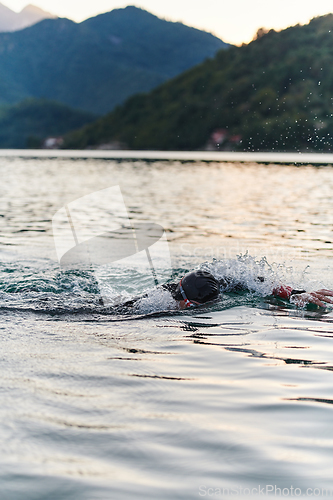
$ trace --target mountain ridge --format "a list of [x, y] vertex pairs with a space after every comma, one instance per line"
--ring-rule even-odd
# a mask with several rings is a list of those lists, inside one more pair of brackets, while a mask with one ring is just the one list
[[31, 4], [26, 6], [18, 13], [12, 10], [6, 6], [0, 3], [0, 32], [11, 32], [20, 30], [30, 26], [44, 19], [51, 18], [56, 18], [58, 17], [38, 7]]
[[117, 9], [76, 24], [66, 18], [46, 19], [24, 30], [11, 33], [0, 33], [0, 104], [13, 104], [28, 97], [45, 98], [62, 102], [72, 107], [99, 114], [106, 113], [135, 93], [148, 91], [167, 80], [207, 58], [214, 56], [218, 50], [229, 47], [223, 41], [208, 33], [181, 24], [164, 21], [142, 9], [130, 6], [123, 9]]

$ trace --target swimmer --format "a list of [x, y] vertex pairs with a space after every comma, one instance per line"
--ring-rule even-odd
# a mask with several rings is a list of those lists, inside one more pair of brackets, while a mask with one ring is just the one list
[[[184, 309], [192, 307], [196, 307], [206, 303], [218, 301], [219, 296], [221, 292], [232, 293], [246, 292], [251, 291], [247, 285], [241, 281], [228, 277], [217, 280], [210, 272], [203, 270], [198, 270], [187, 273], [178, 283], [163, 284], [161, 288], [170, 292], [173, 298], [177, 303], [179, 309]], [[299, 307], [304, 307], [308, 304], [314, 304], [320, 307], [324, 308], [326, 303], [333, 304], [333, 291], [324, 289], [312, 292], [307, 292], [304, 290], [295, 290], [288, 286], [281, 285], [273, 290], [270, 298], [281, 299], [289, 302]], [[121, 309], [134, 307], [140, 299], [147, 297], [147, 294], [142, 297], [138, 297], [128, 301], [121, 305]], [[262, 277], [258, 277], [255, 281], [262, 282], [266, 280]]]
[[[180, 281], [179, 284], [171, 284], [162, 286], [170, 291], [173, 297], [178, 303], [180, 309], [197, 306], [217, 299], [221, 291], [236, 292], [245, 291], [249, 291], [245, 284], [238, 282], [234, 282], [227, 277], [219, 281], [211, 273], [202, 270], [198, 270], [187, 273]], [[295, 290], [288, 286], [279, 286], [273, 290], [271, 297], [287, 300], [299, 307], [303, 307], [308, 304], [314, 304], [320, 307], [325, 307], [325, 303], [333, 304], [333, 291], [325, 289], [312, 292], [307, 292], [304, 290]], [[258, 276], [257, 280], [262, 283], [265, 279]]]

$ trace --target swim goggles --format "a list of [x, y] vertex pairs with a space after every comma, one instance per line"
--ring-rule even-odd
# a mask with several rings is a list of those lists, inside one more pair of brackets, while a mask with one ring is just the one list
[[182, 279], [179, 284], [179, 289], [182, 296], [184, 300], [186, 308], [187, 307], [196, 307], [194, 306], [198, 305], [200, 304], [196, 302], [192, 302], [188, 299], [182, 286]]

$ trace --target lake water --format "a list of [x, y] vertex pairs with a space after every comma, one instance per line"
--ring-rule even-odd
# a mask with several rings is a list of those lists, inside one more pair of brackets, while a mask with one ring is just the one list
[[[1, 189], [0, 204], [0, 361], [0, 463], [1, 499], [117, 499], [269, 498], [287, 496], [333, 496], [333, 309], [303, 310], [267, 302], [267, 283], [284, 283], [310, 290], [333, 287], [333, 168], [325, 167], [246, 163], [190, 162], [67, 158], [0, 158]], [[132, 221], [160, 223], [166, 231], [175, 279], [200, 265], [219, 275], [237, 272], [247, 283], [259, 273], [268, 279], [251, 294], [224, 295], [219, 303], [195, 310], [173, 311], [167, 298], [151, 289], [135, 314], [124, 316], [102, 306], [90, 276], [61, 269], [55, 252], [51, 220], [56, 211], [72, 201], [93, 192], [119, 184]], [[130, 287], [133, 277], [131, 270], [122, 274], [122, 281]]]

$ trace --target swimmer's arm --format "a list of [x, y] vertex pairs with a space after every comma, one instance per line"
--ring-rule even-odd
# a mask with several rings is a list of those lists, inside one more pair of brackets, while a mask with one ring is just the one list
[[302, 307], [308, 304], [314, 304], [320, 307], [324, 307], [327, 305], [324, 303], [333, 304], [333, 299], [332, 301], [333, 294], [333, 290], [322, 289], [321, 290], [312, 292], [304, 292], [300, 294], [294, 295], [291, 296], [290, 301], [297, 306]]
[[[331, 290], [323, 289], [312, 292], [307, 292], [304, 290], [296, 290], [288, 286], [281, 285], [273, 290], [272, 295], [274, 297], [286, 300], [298, 307], [303, 307], [309, 304], [314, 304], [320, 307], [325, 307], [325, 303], [333, 304], [333, 291]], [[220, 285], [223, 291], [223, 284], [225, 288], [225, 291], [232, 292], [237, 292], [246, 291], [246, 288], [243, 283], [233, 281], [226, 279], [222, 280], [225, 282], [220, 281]], [[257, 279], [258, 282], [264, 282], [265, 278], [258, 276]]]
[[308, 304], [314, 304], [320, 307], [325, 307], [325, 303], [333, 304], [333, 299], [332, 301], [333, 294], [333, 290], [322, 289], [318, 291], [311, 292], [307, 292], [304, 290], [294, 290], [290, 287], [286, 286], [281, 286], [273, 290], [273, 296], [287, 300], [299, 307], [303, 307]]

